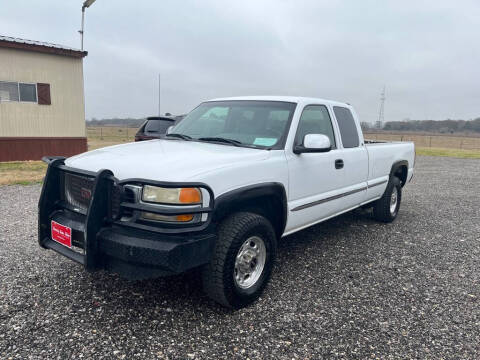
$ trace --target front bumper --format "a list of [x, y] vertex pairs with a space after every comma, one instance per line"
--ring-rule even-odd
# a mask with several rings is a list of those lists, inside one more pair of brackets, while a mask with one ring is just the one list
[[[210, 206], [196, 209], [197, 213], [208, 214], [207, 219], [200, 225], [192, 227], [164, 227], [148, 226], [129, 222], [123, 223], [112, 216], [112, 186], [117, 186], [123, 183], [157, 183], [148, 180], [134, 179], [119, 182], [110, 171], [104, 170], [94, 173], [66, 167], [62, 158], [46, 159], [49, 164], [39, 203], [39, 217], [38, 221], [39, 243], [41, 247], [53, 250], [81, 264], [89, 271], [104, 269], [115, 272], [128, 279], [138, 279], [176, 274], [209, 262], [216, 238], [214, 226], [210, 222], [210, 214], [213, 207], [213, 193], [206, 185], [197, 183], [169, 184], [162, 183], [162, 186], [198, 186], [207, 189], [210, 195]], [[94, 185], [90, 203], [85, 214], [80, 214], [70, 207], [62, 198], [62, 185], [60, 180], [62, 171], [94, 177]], [[51, 237], [51, 220], [72, 228], [72, 249], [55, 242]], [[157, 208], [152, 211], [161, 213]], [[153, 209], [141, 209], [149, 211]]]

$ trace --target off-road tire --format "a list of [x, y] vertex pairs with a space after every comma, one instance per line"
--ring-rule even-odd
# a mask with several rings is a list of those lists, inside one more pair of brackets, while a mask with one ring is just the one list
[[[273, 228], [270, 222], [264, 217], [254, 213], [246, 212], [239, 212], [233, 214], [221, 222], [218, 227], [218, 235], [211, 261], [202, 270], [202, 280], [205, 293], [212, 299], [224, 306], [237, 309], [245, 306], [253, 302], [260, 296], [268, 281], [275, 262], [276, 252], [276, 236]], [[266, 258], [263, 270], [257, 281], [249, 289], [243, 289], [239, 287], [234, 279], [234, 271], [236, 258], [240, 248], [245, 241], [252, 236], [258, 236], [263, 240], [266, 250]]]
[[[401, 182], [396, 176], [392, 176], [389, 181], [386, 189], [382, 197], [378, 200], [373, 203], [373, 214], [375, 219], [382, 222], [388, 223], [394, 221], [398, 214], [400, 206], [402, 194], [402, 189]], [[397, 191], [397, 197], [395, 210], [392, 212], [390, 208], [391, 200], [395, 190]]]

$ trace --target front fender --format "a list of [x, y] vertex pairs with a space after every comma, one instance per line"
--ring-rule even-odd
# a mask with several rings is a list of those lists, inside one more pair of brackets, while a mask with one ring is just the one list
[[274, 182], [268, 182], [259, 184], [251, 185], [232, 190], [221, 195], [215, 199], [215, 206], [212, 217], [213, 221], [218, 222], [233, 212], [249, 209], [258, 209], [262, 210], [262, 214], [269, 219], [274, 227], [276, 232], [279, 237], [283, 234], [286, 225], [288, 209], [286, 192], [283, 184]]

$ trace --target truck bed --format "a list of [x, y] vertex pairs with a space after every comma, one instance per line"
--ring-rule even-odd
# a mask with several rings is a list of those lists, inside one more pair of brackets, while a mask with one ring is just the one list
[[409, 180], [413, 172], [415, 151], [413, 142], [398, 142], [376, 141], [365, 140], [366, 147], [369, 158], [369, 180], [377, 179], [383, 177], [388, 178], [389, 173], [392, 165], [400, 161], [406, 161], [409, 174], [407, 181]]

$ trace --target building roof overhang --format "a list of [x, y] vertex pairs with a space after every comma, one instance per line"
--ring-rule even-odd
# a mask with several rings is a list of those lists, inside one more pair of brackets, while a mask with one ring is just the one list
[[77, 58], [82, 58], [87, 56], [88, 52], [76, 49], [55, 44], [24, 39], [5, 36], [0, 35], [0, 48], [9, 48], [22, 50], [35, 52], [40, 53], [44, 53], [70, 57]]

